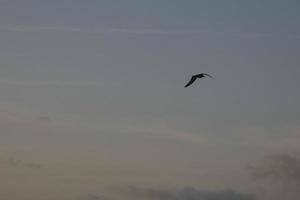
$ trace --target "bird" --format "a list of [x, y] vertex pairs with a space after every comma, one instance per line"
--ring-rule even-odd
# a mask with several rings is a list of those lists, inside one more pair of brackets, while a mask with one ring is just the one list
[[214, 78], [210, 75], [205, 73], [201, 73], [199, 74], [193, 75], [190, 80], [185, 86], [185, 88], [189, 86], [195, 82], [197, 80], [195, 79], [207, 77]]

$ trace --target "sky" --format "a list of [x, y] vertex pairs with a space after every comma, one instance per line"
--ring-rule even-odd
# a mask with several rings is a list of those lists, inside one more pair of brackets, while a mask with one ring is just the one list
[[[0, 0], [0, 191], [0, 197], [4, 200], [136, 200], [212, 200], [260, 200], [295, 199], [300, 196], [300, 95], [299, 91], [300, 79], [300, 17], [298, 0], [184, 0], [85, 0]], [[215, 79], [204, 78], [189, 87], [183, 88], [192, 75], [203, 72], [211, 74]]]

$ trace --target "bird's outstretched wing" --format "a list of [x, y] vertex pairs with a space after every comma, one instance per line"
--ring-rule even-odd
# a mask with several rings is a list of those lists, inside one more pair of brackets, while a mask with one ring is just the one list
[[206, 73], [204, 73], [202, 74], [211, 78], [214, 78], [212, 76]]
[[190, 80], [185, 86], [185, 88], [191, 85], [197, 78], [196, 76], [192, 76]]

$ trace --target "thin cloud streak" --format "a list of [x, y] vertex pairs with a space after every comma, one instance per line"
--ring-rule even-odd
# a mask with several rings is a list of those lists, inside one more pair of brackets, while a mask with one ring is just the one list
[[139, 34], [151, 34], [155, 35], [176, 34], [182, 34], [203, 33], [209, 33], [208, 31], [194, 30], [178, 30], [156, 29], [147, 29], [131, 28], [133, 29], [127, 28], [102, 28], [98, 29], [80, 28], [67, 27], [57, 26], [59, 27], [53, 26], [38, 26], [34, 27], [14, 26], [0, 26], [0, 30], [4, 31], [23, 32], [28, 32], [49, 31], [56, 31], [65, 32], [86, 33], [94, 34], [101, 33], [118, 33]]
[[10, 157], [8, 161], [9, 166], [13, 168], [28, 168], [36, 170], [39, 170], [45, 168], [45, 166], [43, 164], [30, 162], [25, 162], [21, 160], [14, 159], [13, 157]]
[[155, 137], [161, 137], [179, 141], [189, 142], [195, 144], [208, 145], [210, 144], [210, 140], [207, 138], [199, 134], [194, 133], [184, 132], [174, 130], [165, 128], [147, 128], [149, 129], [125, 127], [122, 129], [127, 131], [125, 132], [142, 133], [149, 133]]
[[[44, 113], [25, 107], [9, 103], [0, 102], [0, 115], [1, 123], [6, 126], [12, 122], [17, 123], [17, 126], [27, 122], [27, 126], [31, 125], [39, 130], [36, 123], [38, 123], [43, 126], [39, 128], [41, 128], [45, 125], [49, 125], [56, 130], [75, 131], [106, 131], [127, 133], [142, 134], [150, 135], [155, 138], [160, 138], [172, 141], [176, 141], [188, 143], [198, 145], [212, 145], [211, 138], [208, 138], [201, 134], [194, 133], [181, 131], [177, 131], [170, 128], [159, 128], [155, 127], [147, 128], [136, 128], [129, 126], [107, 121], [101, 123], [97, 120], [94, 122], [87, 121], [82, 118], [75, 115], [63, 114], [49, 115], [48, 113]], [[32, 85], [44, 85], [44, 83], [41, 84], [38, 80], [38, 82]], [[20, 82], [19, 84], [20, 88], [24, 83]], [[57, 86], [58, 83], [53, 84]], [[74, 85], [70, 84], [72, 86]]]
[[76, 200], [109, 200], [111, 199], [105, 196], [101, 196], [103, 195], [100, 196], [95, 194], [88, 194], [88, 195], [76, 198]]
[[136, 199], [159, 200], [197, 200], [195, 199], [204, 200], [233, 200], [231, 199], [240, 200], [254, 200], [256, 196], [249, 194], [244, 194], [234, 191], [230, 189], [222, 191], [215, 191], [201, 190], [191, 187], [184, 188], [171, 190], [165, 189], [144, 188], [132, 186], [130, 186], [119, 191], [126, 196], [126, 195], [132, 199]]
[[4, 79], [0, 79], [0, 83], [3, 84], [5, 84], [17, 86], [88, 86], [99, 85], [99, 83], [91, 81], [82, 81], [64, 80], [22, 80]]
[[300, 34], [287, 34], [267, 33], [245, 32], [222, 32], [209, 30], [189, 29], [181, 29], [183, 30], [176, 29], [155, 29], [133, 28], [98, 28], [100, 29], [84, 28], [67, 27], [59, 26], [27, 26], [29, 27], [21, 26], [17, 26], [9, 25], [7, 26], [0, 26], [0, 31], [21, 32], [27, 32], [29, 33], [45, 31], [71, 32], [76, 33], [99, 34], [112, 33], [127, 34], [150, 35], [200, 35], [198, 34], [204, 35], [225, 36], [234, 37], [257, 38], [283, 38], [281, 37], [287, 38], [291, 38], [300, 39]]

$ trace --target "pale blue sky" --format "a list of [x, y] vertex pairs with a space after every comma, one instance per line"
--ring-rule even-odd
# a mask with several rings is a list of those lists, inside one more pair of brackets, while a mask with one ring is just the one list
[[[185, 1], [173, 0], [138, 1], [94, 0], [81, 1], [77, 0], [12, 1], [2, 0], [0, 6], [0, 115], [1, 173], [6, 178], [0, 182], [4, 189], [0, 192], [6, 199], [17, 199], [21, 196], [28, 199], [39, 199], [49, 193], [49, 199], [72, 199], [87, 195], [86, 199], [94, 199], [90, 194], [100, 195], [111, 192], [110, 187], [122, 187], [129, 185], [159, 188], [185, 187], [189, 186], [204, 189], [220, 190], [224, 188], [231, 188], [235, 191], [252, 193], [259, 196], [264, 188], [267, 196], [275, 188], [266, 188], [251, 180], [245, 168], [267, 155], [288, 154], [298, 154], [300, 142], [299, 132], [300, 107], [299, 79], [300, 27], [299, 1], [295, 0], [282, 1], [276, 0], [189, 0]], [[183, 87], [193, 73], [211, 73], [216, 79], [201, 79], [189, 88]], [[33, 162], [47, 167], [37, 173], [29, 169]], [[21, 160], [18, 167], [12, 167], [8, 161], [11, 157]], [[32, 176], [35, 181], [25, 187], [27, 178]], [[38, 185], [41, 192], [37, 194], [32, 193]]]

